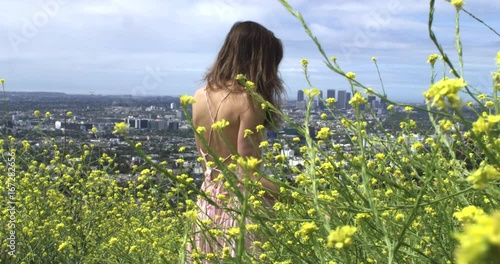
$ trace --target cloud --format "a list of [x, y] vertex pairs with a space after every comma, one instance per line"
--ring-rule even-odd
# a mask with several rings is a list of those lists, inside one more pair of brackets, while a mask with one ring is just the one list
[[[0, 28], [3, 36], [0, 40], [0, 77], [7, 79], [11, 90], [44, 90], [80, 93], [100, 91], [112, 93], [121, 93], [141, 86], [145, 77], [156, 71], [161, 80], [154, 89], [143, 89], [150, 94], [179, 94], [179, 89], [190, 92], [198, 87], [205, 69], [211, 65], [230, 27], [237, 20], [254, 20], [269, 28], [283, 41], [285, 53], [280, 69], [293, 99], [297, 89], [306, 87], [299, 59], [306, 58], [310, 61], [310, 73], [315, 86], [329, 88], [344, 87], [344, 80], [329, 71], [324, 65], [324, 59], [299, 22], [277, 1], [211, 0], [177, 1], [145, 0], [30, 0], [16, 1], [0, 0], [2, 22]], [[335, 55], [344, 69], [357, 72], [359, 78], [376, 87], [378, 79], [370, 58], [376, 55], [390, 95], [396, 98], [419, 98], [428, 83], [428, 66], [425, 62], [429, 54], [437, 52], [434, 44], [429, 41], [427, 29], [428, 1], [384, 0], [359, 0], [335, 2], [327, 0], [310, 1], [294, 0], [289, 3], [303, 14], [314, 35], [320, 40], [328, 58]], [[471, 72], [470, 77], [488, 75], [493, 66], [493, 58], [500, 46], [498, 36], [466, 14], [461, 13], [461, 33], [464, 50], [465, 68]], [[456, 61], [454, 53], [454, 7], [444, 1], [436, 1], [435, 33], [450, 57]], [[500, 29], [500, 22], [495, 18], [500, 10], [500, 1], [477, 0], [467, 2], [465, 7], [494, 28]]]

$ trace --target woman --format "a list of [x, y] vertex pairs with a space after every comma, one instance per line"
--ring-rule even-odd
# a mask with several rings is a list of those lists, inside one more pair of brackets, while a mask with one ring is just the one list
[[[236, 240], [225, 239], [227, 231], [238, 226], [236, 219], [237, 213], [226, 208], [238, 208], [238, 202], [233, 191], [223, 186], [228, 177], [218, 177], [222, 171], [215, 165], [214, 160], [219, 157], [226, 166], [232, 162], [232, 157], [239, 157], [246, 158], [251, 157], [260, 158], [260, 150], [258, 146], [263, 139], [260, 133], [256, 132], [256, 127], [262, 125], [267, 127], [277, 122], [276, 114], [262, 109], [259, 103], [250, 95], [236, 78], [240, 74], [244, 74], [246, 78], [254, 83], [254, 91], [277, 109], [280, 105], [280, 98], [284, 90], [282, 82], [278, 75], [278, 68], [283, 56], [282, 42], [270, 31], [258, 23], [248, 21], [235, 23], [229, 32], [215, 62], [204, 78], [206, 86], [196, 91], [195, 97], [196, 102], [193, 106], [193, 121], [195, 128], [204, 127], [202, 134], [203, 139], [196, 137], [196, 142], [200, 155], [204, 160], [205, 178], [201, 188], [217, 205], [209, 203], [206, 199], [199, 199], [197, 203], [199, 207], [198, 222], [190, 251], [197, 247], [202, 253], [220, 255], [224, 247], [233, 257], [236, 253]], [[240, 167], [237, 182], [245, 177], [255, 181], [260, 181], [263, 187], [271, 193], [276, 192], [276, 188], [270, 181], [255, 178], [252, 172], [245, 171]], [[212, 125], [223, 120], [227, 121], [228, 125], [221, 130], [214, 131]], [[222, 235], [212, 239], [213, 234], [208, 234], [207, 229], [215, 229], [221, 231]], [[245, 248], [249, 248], [252, 238], [247, 235]], [[249, 135], [248, 130], [254, 131]]]

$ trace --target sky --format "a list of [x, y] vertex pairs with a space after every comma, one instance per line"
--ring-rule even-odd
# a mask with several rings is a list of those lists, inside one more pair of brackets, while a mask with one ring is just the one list
[[[203, 86], [203, 75], [213, 62], [231, 26], [238, 21], [253, 20], [270, 29], [283, 42], [285, 55], [279, 69], [287, 90], [286, 98], [295, 100], [298, 90], [308, 88], [301, 66], [301, 59], [308, 59], [312, 85], [326, 93], [327, 89], [349, 89], [347, 80], [328, 69], [317, 47], [307, 35], [299, 21], [278, 1], [270, 0], [13, 0], [0, 0], [0, 79], [5, 77], [5, 90], [10, 91], [33, 91], [62, 92], [72, 94], [113, 94], [143, 96], [193, 94], [196, 89]], [[438, 50], [430, 40], [427, 26], [429, 0], [353, 0], [349, 1], [331, 0], [289, 0], [290, 6], [301, 13], [329, 57], [335, 56], [345, 72], [356, 72], [356, 80], [381, 93], [381, 84], [371, 57], [376, 57], [386, 92], [390, 99], [403, 102], [423, 102], [422, 92], [428, 90], [431, 75], [427, 57]], [[486, 93], [491, 91], [491, 72], [496, 70], [494, 58], [500, 47], [500, 37], [462, 11], [460, 18], [464, 65], [464, 78], [478, 91]], [[434, 32], [455, 66], [458, 66], [454, 40], [455, 7], [443, 0], [436, 0]], [[500, 33], [500, 0], [468, 0], [463, 7]], [[439, 80], [443, 72], [442, 64], [438, 63]]]

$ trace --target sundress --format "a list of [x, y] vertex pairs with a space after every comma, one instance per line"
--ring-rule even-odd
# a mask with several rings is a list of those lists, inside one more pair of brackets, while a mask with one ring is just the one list
[[[193, 228], [194, 234], [190, 245], [188, 245], [188, 252], [192, 253], [195, 249], [204, 254], [214, 253], [219, 260], [224, 247], [226, 252], [235, 258], [236, 253], [236, 239], [227, 237], [227, 230], [238, 227], [237, 214], [231, 209], [237, 209], [238, 202], [236, 196], [228, 193], [224, 186], [224, 180], [216, 177], [223, 172], [217, 166], [213, 167], [206, 166], [206, 170], [204, 174], [204, 180], [201, 187], [201, 192], [207, 193], [209, 198], [217, 204], [215, 205], [210, 203], [205, 199], [201, 198], [197, 200], [198, 212], [198, 217], [197, 222]], [[212, 124], [216, 122], [217, 115], [222, 104], [230, 94], [230, 92], [223, 97], [213, 115], [206, 95], [206, 99], [208, 107], [208, 111], [212, 121]], [[200, 153], [206, 165], [209, 154], [200, 149]], [[209, 148], [213, 129], [210, 128], [207, 142]], [[223, 163], [230, 159], [232, 154], [222, 160]], [[206, 259], [202, 263], [210, 263]], [[247, 244], [250, 238], [246, 237]]]

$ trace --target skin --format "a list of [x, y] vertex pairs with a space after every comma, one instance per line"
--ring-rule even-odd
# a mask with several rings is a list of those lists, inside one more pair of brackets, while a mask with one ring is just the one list
[[[230, 85], [226, 87], [217, 89], [210, 89], [205, 94], [205, 87], [198, 89], [194, 96], [196, 101], [193, 105], [193, 122], [195, 127], [203, 126], [207, 129], [203, 136], [208, 142], [209, 131], [212, 125], [212, 121], [209, 112], [209, 107], [215, 117], [217, 108], [224, 96], [232, 91], [222, 104], [216, 117], [216, 121], [225, 120], [229, 122], [229, 125], [223, 129], [221, 137], [217, 131], [213, 131], [210, 144], [210, 148], [220, 157], [225, 158], [232, 154], [237, 154], [243, 157], [252, 156], [256, 158], [260, 158], [261, 151], [258, 147], [259, 143], [263, 140], [262, 136], [256, 132], [256, 126], [264, 124], [264, 111], [257, 105], [253, 101], [251, 97], [243, 88]], [[253, 180], [259, 180], [265, 189], [268, 189], [272, 193], [276, 193], [277, 187], [272, 183], [262, 178], [257, 179], [253, 176], [253, 172], [243, 171], [240, 167], [240, 174]], [[196, 136], [196, 143], [198, 151], [200, 148], [207, 154], [207, 150], [203, 145], [200, 140]], [[244, 138], [244, 132], [247, 128], [251, 130], [255, 133]], [[227, 164], [231, 163], [231, 158], [225, 163]], [[211, 160], [210, 154], [206, 160]], [[208, 106], [206, 95], [208, 95]], [[205, 170], [205, 164], [203, 166]]]

